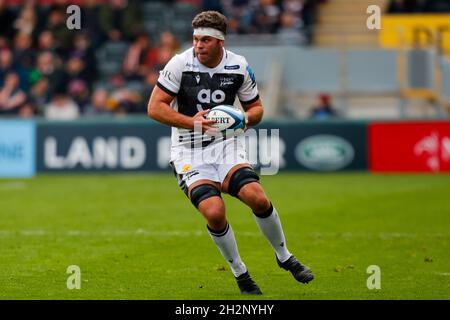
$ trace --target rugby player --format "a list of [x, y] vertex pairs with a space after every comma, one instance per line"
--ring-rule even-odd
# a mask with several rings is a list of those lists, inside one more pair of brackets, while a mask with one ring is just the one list
[[[307, 283], [313, 279], [312, 271], [295, 258], [288, 249], [278, 213], [259, 182], [259, 177], [247, 160], [247, 155], [244, 145], [235, 137], [225, 137], [221, 139], [206, 133], [214, 131], [214, 120], [206, 120], [205, 115], [209, 109], [218, 105], [233, 105], [237, 96], [245, 113], [246, 127], [258, 124], [263, 116], [263, 108], [254, 75], [245, 58], [225, 49], [224, 42], [227, 29], [227, 18], [217, 11], [205, 11], [196, 15], [192, 22], [193, 32], [193, 47], [173, 57], [161, 72], [148, 104], [148, 115], [155, 120], [172, 127], [171, 164], [180, 187], [206, 220], [208, 232], [229, 265], [242, 294], [262, 294], [261, 290], [252, 278], [239, 253], [232, 228], [226, 217], [224, 202], [220, 193], [225, 193], [237, 198], [250, 208], [261, 231], [274, 249], [278, 266], [291, 272], [294, 278], [301, 283]], [[232, 152], [234, 156], [231, 161], [219, 161]], [[198, 133], [194, 128], [201, 128]]]

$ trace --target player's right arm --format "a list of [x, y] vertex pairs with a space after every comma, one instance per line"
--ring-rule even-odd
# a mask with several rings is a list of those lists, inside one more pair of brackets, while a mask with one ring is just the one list
[[193, 130], [196, 123], [201, 123], [202, 131], [212, 130], [211, 126], [215, 121], [205, 119], [204, 116], [209, 110], [200, 111], [195, 116], [191, 117], [182, 114], [173, 109], [170, 105], [171, 102], [174, 98], [156, 85], [149, 100], [147, 111], [149, 117], [161, 123], [175, 127]]
[[176, 111], [170, 107], [170, 104], [174, 98], [172, 96], [165, 92], [157, 86], [155, 86], [150, 98], [147, 109], [149, 117], [157, 121], [167, 125], [183, 128], [190, 129], [194, 126], [193, 125], [192, 118], [182, 114]]
[[181, 84], [182, 70], [184, 63], [176, 56], [172, 58], [161, 72], [156, 85], [149, 100], [147, 109], [149, 117], [164, 124], [184, 129], [193, 130], [196, 123], [200, 122], [202, 127], [203, 132], [211, 129], [211, 125], [215, 122], [211, 120], [206, 120], [203, 116], [209, 111], [202, 111], [191, 117], [180, 113], [173, 109], [170, 105], [180, 89]]

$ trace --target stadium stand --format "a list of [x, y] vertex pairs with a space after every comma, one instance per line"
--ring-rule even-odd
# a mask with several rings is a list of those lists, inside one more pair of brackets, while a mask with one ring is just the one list
[[346, 47], [350, 46], [355, 47], [376, 47], [378, 44], [378, 31], [369, 32], [366, 26], [367, 14], [367, 8], [371, 5], [376, 5], [382, 8], [386, 7], [388, 0], [360, 0], [356, 1], [346, 0], [334, 0], [321, 3], [315, 28], [314, 45], [322, 47]]
[[[229, 19], [229, 33], [227, 37], [227, 48], [245, 54], [254, 69], [266, 107], [266, 118], [289, 117], [308, 118], [312, 107], [321, 95], [330, 96], [339, 117], [354, 119], [369, 118], [442, 117], [448, 115], [450, 96], [450, 71], [448, 51], [436, 52], [436, 46], [408, 44], [394, 45], [385, 42], [393, 37], [378, 30], [367, 30], [367, 5], [379, 5], [384, 12], [403, 16], [449, 12], [449, 1], [351, 0], [147, 0], [81, 0], [77, 1], [57, 0], [22, 1], [4, 0], [0, 2], [0, 92], [4, 93], [0, 105], [0, 116], [43, 116], [55, 94], [64, 93], [76, 103], [82, 118], [88, 109], [89, 116], [135, 113], [144, 115], [149, 95], [155, 83], [158, 73], [173, 55], [190, 46], [191, 36], [191, 20], [198, 11], [213, 9], [223, 12]], [[80, 5], [82, 14], [82, 30], [68, 30], [65, 25], [66, 7], [70, 4]], [[6, 102], [10, 96], [25, 94], [26, 100], [11, 104]], [[19, 85], [12, 86], [16, 79]]]

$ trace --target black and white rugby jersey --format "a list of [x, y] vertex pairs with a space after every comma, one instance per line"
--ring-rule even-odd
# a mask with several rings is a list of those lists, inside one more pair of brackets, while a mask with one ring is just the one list
[[[253, 73], [245, 58], [230, 51], [223, 49], [223, 59], [216, 68], [209, 68], [201, 64], [195, 56], [194, 48], [193, 47], [179, 54], [174, 56], [160, 73], [157, 84], [165, 92], [175, 97], [171, 104], [172, 108], [187, 116], [194, 116], [197, 112], [210, 109], [221, 104], [233, 105], [237, 96], [241, 103], [249, 104], [257, 100], [259, 96], [256, 81]], [[198, 144], [199, 140], [212, 142], [211, 136], [203, 135], [194, 135], [193, 130], [172, 127], [172, 148], [183, 145], [188, 146], [206, 145], [210, 143]]]

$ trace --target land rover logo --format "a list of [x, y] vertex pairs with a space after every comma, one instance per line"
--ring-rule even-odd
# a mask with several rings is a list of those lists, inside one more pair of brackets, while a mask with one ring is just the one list
[[295, 150], [295, 154], [298, 161], [303, 165], [309, 169], [320, 171], [332, 171], [341, 169], [348, 165], [354, 158], [354, 150], [351, 144], [343, 138], [331, 135], [315, 135], [302, 140], [297, 146]]

